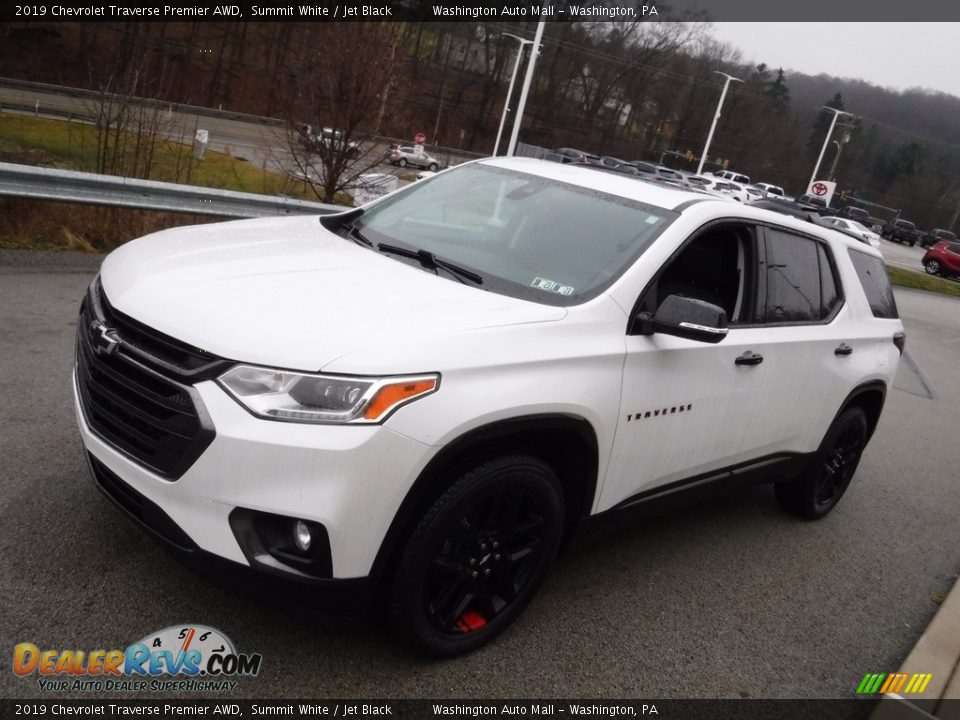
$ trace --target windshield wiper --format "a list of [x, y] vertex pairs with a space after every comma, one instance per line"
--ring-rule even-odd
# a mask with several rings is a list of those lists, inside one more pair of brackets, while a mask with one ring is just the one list
[[431, 252], [423, 249], [417, 250], [383, 243], [376, 245], [378, 251], [418, 260], [423, 268], [430, 270], [443, 269], [459, 278], [470, 280], [474, 283], [479, 285], [483, 283], [482, 276], [443, 259], [439, 259]]
[[[357, 243], [371, 248], [375, 245], [360, 232], [358, 225], [359, 218], [364, 212], [364, 208], [356, 208], [345, 212], [322, 216], [320, 218], [320, 222], [325, 228], [342, 236], [352, 240]], [[345, 229], [346, 233], [342, 233]]]

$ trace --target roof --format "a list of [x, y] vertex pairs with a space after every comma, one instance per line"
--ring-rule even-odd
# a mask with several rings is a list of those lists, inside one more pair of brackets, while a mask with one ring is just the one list
[[565, 164], [525, 157], [498, 157], [479, 161], [485, 164], [523, 172], [633, 200], [658, 207], [674, 210], [680, 206], [691, 201], [711, 200], [701, 193], [688, 191], [680, 188], [645, 181], [635, 176], [605, 172], [575, 163]]
[[838, 231], [771, 210], [765, 209], [672, 186], [643, 180], [638, 177], [606, 172], [574, 163], [566, 164], [525, 157], [496, 157], [477, 161], [485, 164], [535, 175], [587, 188], [654, 206], [674, 210], [686, 205], [706, 208], [707, 204], [715, 206], [720, 214], [792, 228], [806, 234], [833, 240], [865, 252], [881, 256], [878, 251]]

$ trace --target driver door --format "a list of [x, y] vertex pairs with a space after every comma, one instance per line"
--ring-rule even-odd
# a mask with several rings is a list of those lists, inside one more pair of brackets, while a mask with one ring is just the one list
[[626, 357], [623, 373], [621, 408], [609, 468], [601, 499], [601, 509], [628, 504], [667, 489], [750, 458], [756, 454], [750, 439], [751, 418], [761, 404], [775, 402], [773, 380], [763, 363], [750, 360], [763, 351], [761, 330], [749, 327], [757, 300], [757, 229], [750, 224], [725, 221], [702, 228], [680, 247], [649, 284], [638, 302], [638, 308], [652, 313], [669, 294], [692, 297], [724, 308], [730, 323], [725, 339], [715, 344], [658, 333], [643, 335], [634, 330], [626, 337]]

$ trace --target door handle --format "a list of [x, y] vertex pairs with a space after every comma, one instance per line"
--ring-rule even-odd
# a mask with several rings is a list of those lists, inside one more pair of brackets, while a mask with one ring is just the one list
[[853, 348], [845, 343], [841, 343], [835, 350], [835, 355], [840, 356], [846, 356], [852, 354]]
[[752, 352], [753, 351], [746, 351], [735, 359], [735, 364], [740, 365], [757, 365], [763, 362], [763, 356]]

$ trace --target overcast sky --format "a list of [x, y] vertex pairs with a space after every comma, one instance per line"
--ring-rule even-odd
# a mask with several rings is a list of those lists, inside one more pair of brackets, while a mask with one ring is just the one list
[[960, 73], [957, 69], [960, 52], [960, 23], [779, 23], [751, 22], [747, 23], [713, 23], [713, 34], [716, 38], [727, 41], [741, 50], [745, 61], [763, 62], [775, 69], [781, 67], [813, 75], [823, 73], [840, 77], [859, 78], [880, 86], [901, 90], [918, 86], [960, 96]]

